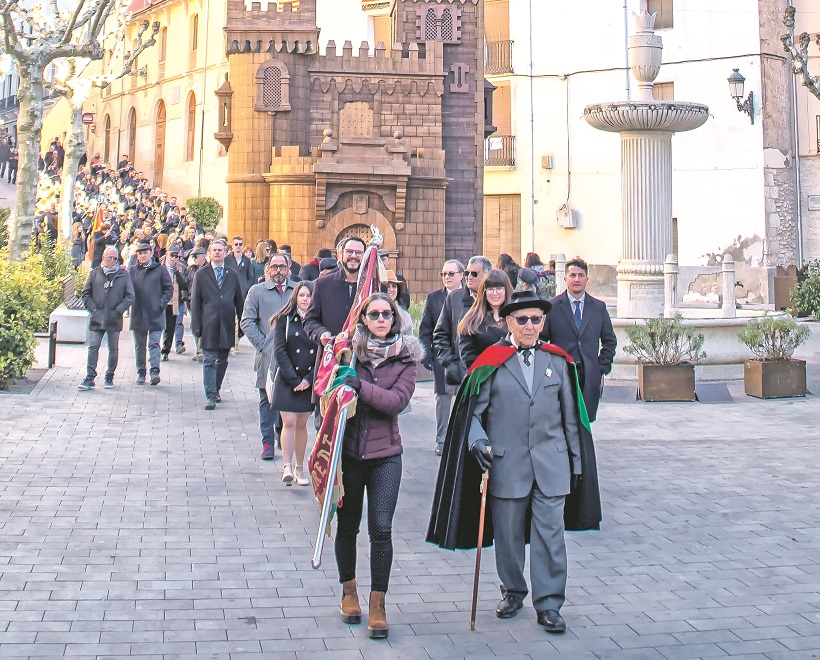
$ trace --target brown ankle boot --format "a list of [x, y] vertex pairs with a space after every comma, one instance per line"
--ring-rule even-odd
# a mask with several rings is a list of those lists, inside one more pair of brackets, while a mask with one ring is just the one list
[[387, 638], [389, 629], [386, 617], [385, 604], [385, 592], [371, 592], [369, 604], [369, 638], [380, 639]]
[[343, 596], [340, 611], [341, 619], [344, 623], [351, 624], [359, 624], [361, 621], [361, 610], [358, 597], [356, 580], [354, 579], [343, 583]]

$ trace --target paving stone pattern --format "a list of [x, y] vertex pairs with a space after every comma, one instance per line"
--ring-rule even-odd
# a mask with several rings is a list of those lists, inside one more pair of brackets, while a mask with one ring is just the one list
[[[244, 342], [240, 355], [231, 358], [222, 403], [213, 414], [202, 411], [201, 367], [185, 355], [162, 364], [162, 382], [158, 387], [136, 386], [130, 335], [123, 333], [116, 389], [78, 392], [86, 348], [60, 345], [57, 368], [47, 374], [30, 395], [0, 395], [0, 657], [173, 658], [307, 658], [311, 660], [453, 658], [668, 658], [807, 658], [820, 656], [820, 495], [820, 460], [817, 449], [818, 399], [766, 402], [741, 399], [737, 405], [603, 403], [595, 429], [606, 520], [602, 532], [568, 535], [570, 575], [565, 616], [570, 630], [563, 636], [550, 636], [537, 626], [529, 603], [516, 619], [498, 622], [492, 613], [499, 596], [492, 550], [484, 553], [477, 632], [468, 631], [474, 552], [443, 552], [422, 542], [438, 463], [431, 450], [433, 401], [430, 384], [419, 385], [411, 412], [400, 419], [405, 442], [404, 478], [395, 523], [395, 565], [387, 603], [391, 628], [389, 641], [368, 640], [366, 625], [347, 627], [336, 616], [340, 593], [330, 541], [320, 571], [309, 567], [318, 515], [309, 489], [281, 485], [280, 464], [260, 461], [251, 349]], [[369, 591], [365, 532], [360, 537], [360, 578]]]

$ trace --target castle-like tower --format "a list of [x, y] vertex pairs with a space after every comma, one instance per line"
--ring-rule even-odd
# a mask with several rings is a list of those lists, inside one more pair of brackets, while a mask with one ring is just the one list
[[477, 251], [481, 238], [484, 106], [483, 95], [483, 2], [479, 0], [398, 0], [393, 8], [395, 44], [360, 45], [328, 43], [324, 55], [319, 54], [315, 0], [290, 2], [229, 0], [226, 33], [230, 73], [220, 90], [220, 131], [215, 135], [229, 150], [228, 233], [242, 233], [249, 242], [269, 237], [291, 244], [297, 261], [311, 258], [319, 247], [332, 247], [343, 235], [369, 235], [369, 225], [377, 226], [415, 293], [424, 293], [441, 285], [437, 272], [446, 254], [464, 259]]

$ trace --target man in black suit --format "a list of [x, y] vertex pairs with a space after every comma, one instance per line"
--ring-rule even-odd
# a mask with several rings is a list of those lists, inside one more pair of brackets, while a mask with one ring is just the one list
[[566, 291], [550, 300], [552, 307], [547, 317], [547, 339], [571, 355], [576, 363], [584, 398], [590, 421], [595, 421], [600, 397], [602, 376], [610, 373], [617, 343], [611, 320], [605, 303], [586, 293], [588, 278], [588, 265], [583, 259], [577, 257], [566, 263]]
[[466, 288], [456, 290], [449, 293], [444, 303], [433, 333], [433, 345], [437, 360], [442, 364], [445, 372], [445, 380], [448, 385], [459, 386], [466, 373], [466, 369], [460, 359], [460, 354], [458, 344], [458, 324], [469, 310], [473, 303], [475, 294], [483, 278], [492, 268], [490, 260], [483, 256], [477, 255], [470, 258], [465, 273]]
[[213, 240], [209, 247], [211, 262], [197, 271], [194, 277], [191, 298], [191, 328], [194, 335], [200, 338], [203, 352], [203, 378], [206, 397], [205, 410], [213, 410], [217, 403], [221, 402], [220, 391], [227, 367], [230, 350], [234, 345], [237, 320], [242, 318], [244, 298], [237, 273], [225, 265], [227, 246], [222, 240]]
[[225, 265], [236, 272], [239, 278], [243, 299], [247, 294], [248, 290], [256, 283], [253, 266], [250, 259], [244, 255], [244, 240], [242, 236], [235, 236], [232, 241], [233, 247], [233, 251], [225, 257]]
[[433, 347], [433, 333], [448, 294], [452, 291], [461, 289], [464, 276], [464, 267], [462, 263], [456, 260], [448, 260], [442, 267], [441, 275], [444, 286], [430, 293], [426, 298], [424, 310], [419, 329], [419, 339], [425, 351], [425, 357], [422, 363], [427, 369], [433, 372], [435, 379], [436, 411], [436, 420], [437, 428], [435, 453], [440, 456], [447, 429], [453, 393], [453, 386], [447, 386], [444, 376], [444, 366], [436, 359]]
[[286, 256], [290, 265], [290, 278], [297, 282], [301, 279], [299, 275], [302, 266], [292, 258], [291, 250], [291, 246], [287, 244], [279, 245], [278, 253]]

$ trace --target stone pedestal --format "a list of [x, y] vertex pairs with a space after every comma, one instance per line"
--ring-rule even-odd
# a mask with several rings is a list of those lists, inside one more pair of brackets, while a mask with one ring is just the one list
[[660, 316], [664, 308], [664, 288], [663, 265], [666, 255], [672, 251], [672, 194], [671, 133], [658, 131], [621, 132], [622, 156], [622, 257], [618, 267], [618, 318], [648, 318]]
[[58, 343], [78, 343], [82, 344], [88, 341], [90, 313], [85, 310], [68, 309], [65, 305], [60, 305], [49, 315], [49, 323], [57, 322], [57, 336], [56, 338]]

